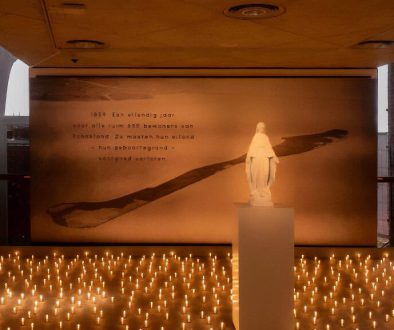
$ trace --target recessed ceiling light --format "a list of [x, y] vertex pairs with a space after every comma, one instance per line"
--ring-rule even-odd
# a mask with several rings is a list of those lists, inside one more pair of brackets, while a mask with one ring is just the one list
[[93, 49], [104, 48], [105, 44], [104, 42], [96, 40], [68, 40], [66, 43], [71, 47], [69, 48], [84, 49]]
[[358, 43], [355, 47], [358, 48], [377, 49], [388, 48], [394, 46], [394, 40], [366, 40], [368, 41], [363, 41]]
[[285, 12], [285, 8], [277, 5], [264, 3], [252, 3], [248, 4], [242, 4], [229, 7], [224, 12], [225, 15], [232, 18], [243, 19], [254, 19], [269, 18], [279, 16]]

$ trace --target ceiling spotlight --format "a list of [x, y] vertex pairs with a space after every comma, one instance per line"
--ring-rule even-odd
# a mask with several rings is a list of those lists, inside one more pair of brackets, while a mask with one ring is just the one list
[[68, 40], [66, 43], [71, 47], [69, 48], [82, 49], [97, 49], [104, 48], [105, 44], [104, 42], [96, 40]]
[[379, 49], [388, 48], [394, 46], [394, 40], [366, 40], [368, 41], [363, 41], [358, 43], [355, 47], [358, 48], [375, 49]]
[[252, 3], [250, 4], [243, 4], [232, 6], [224, 10], [224, 14], [229, 17], [233, 18], [242, 19], [255, 19], [270, 18], [278, 16], [285, 13], [285, 8], [277, 5], [264, 3]]

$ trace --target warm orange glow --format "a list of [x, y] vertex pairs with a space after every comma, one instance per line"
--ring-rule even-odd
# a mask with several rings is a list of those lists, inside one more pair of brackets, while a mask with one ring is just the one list
[[294, 276], [295, 280], [294, 299], [295, 306], [294, 313], [296, 328], [303, 329], [367, 329], [392, 329], [393, 319], [394, 314], [392, 297], [394, 293], [392, 286], [392, 277], [394, 270], [394, 264], [386, 255], [379, 259], [372, 259], [370, 255], [364, 256], [358, 254], [353, 257], [348, 256], [340, 258], [333, 255], [328, 259], [321, 259], [317, 257], [310, 259], [303, 256], [296, 261]]
[[[38, 329], [45, 327], [56, 329], [88, 329], [94, 327], [107, 329], [114, 325], [122, 330], [157, 329], [163, 330], [182, 329], [189, 330], [196, 329], [231, 330], [231, 258], [211, 255], [201, 259], [193, 256], [183, 257], [172, 254], [142, 256], [134, 257], [130, 254], [113, 254], [97, 255], [86, 253], [70, 258], [56, 254], [43, 257], [33, 256], [23, 257], [15, 253], [0, 257], [0, 277], [4, 288], [0, 295], [0, 328], [5, 329]], [[296, 260], [294, 271], [294, 308], [295, 328], [304, 330], [325, 329], [392, 329], [394, 322], [393, 278], [394, 262], [387, 256], [375, 260], [369, 256], [342, 257], [332, 256], [328, 259], [302, 257]]]
[[25, 327], [32, 329], [44, 327], [54, 329], [91, 329], [93, 325], [98, 328], [109, 329], [115, 327], [122, 330], [135, 329], [159, 329], [163, 330], [180, 329], [190, 330], [194, 328], [227, 329], [231, 326], [231, 256], [221, 257], [212, 255], [202, 258], [192, 256], [182, 257], [175, 254], [134, 256], [125, 253], [115, 254], [108, 252], [103, 255], [97, 255], [86, 251], [72, 258], [56, 253], [42, 257], [33, 255], [22, 257], [17, 253], [0, 256], [0, 277], [4, 287], [0, 300], [0, 328], [5, 329], [17, 329]]

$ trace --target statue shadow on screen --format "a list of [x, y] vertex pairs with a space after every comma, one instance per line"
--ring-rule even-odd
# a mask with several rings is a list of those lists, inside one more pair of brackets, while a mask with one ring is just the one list
[[[103, 201], [97, 201], [61, 203], [48, 208], [47, 212], [55, 223], [62, 226], [76, 228], [87, 228], [96, 227], [143, 206], [209, 177], [219, 172], [245, 162], [246, 153], [236, 158], [230, 160], [212, 164], [193, 169], [159, 185], [143, 189], [114, 199]], [[275, 152], [278, 157], [285, 157], [299, 154], [311, 151], [331, 144], [348, 136], [348, 131], [341, 129], [334, 129], [313, 134], [287, 137], [282, 138], [283, 142], [273, 147]]]

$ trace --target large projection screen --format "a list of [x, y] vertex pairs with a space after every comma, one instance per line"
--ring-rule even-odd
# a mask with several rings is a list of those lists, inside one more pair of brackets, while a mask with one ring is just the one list
[[177, 243], [231, 243], [232, 219], [236, 214], [236, 203], [248, 201], [248, 187], [245, 175], [244, 157], [259, 121], [266, 123], [268, 136], [280, 160], [272, 193], [274, 203], [295, 208], [295, 243], [301, 245], [376, 245], [376, 135], [375, 80], [366, 78], [143, 78], [119, 77], [66, 77], [42, 76], [31, 79], [31, 152], [32, 165], [31, 224], [32, 240], [38, 242]]

